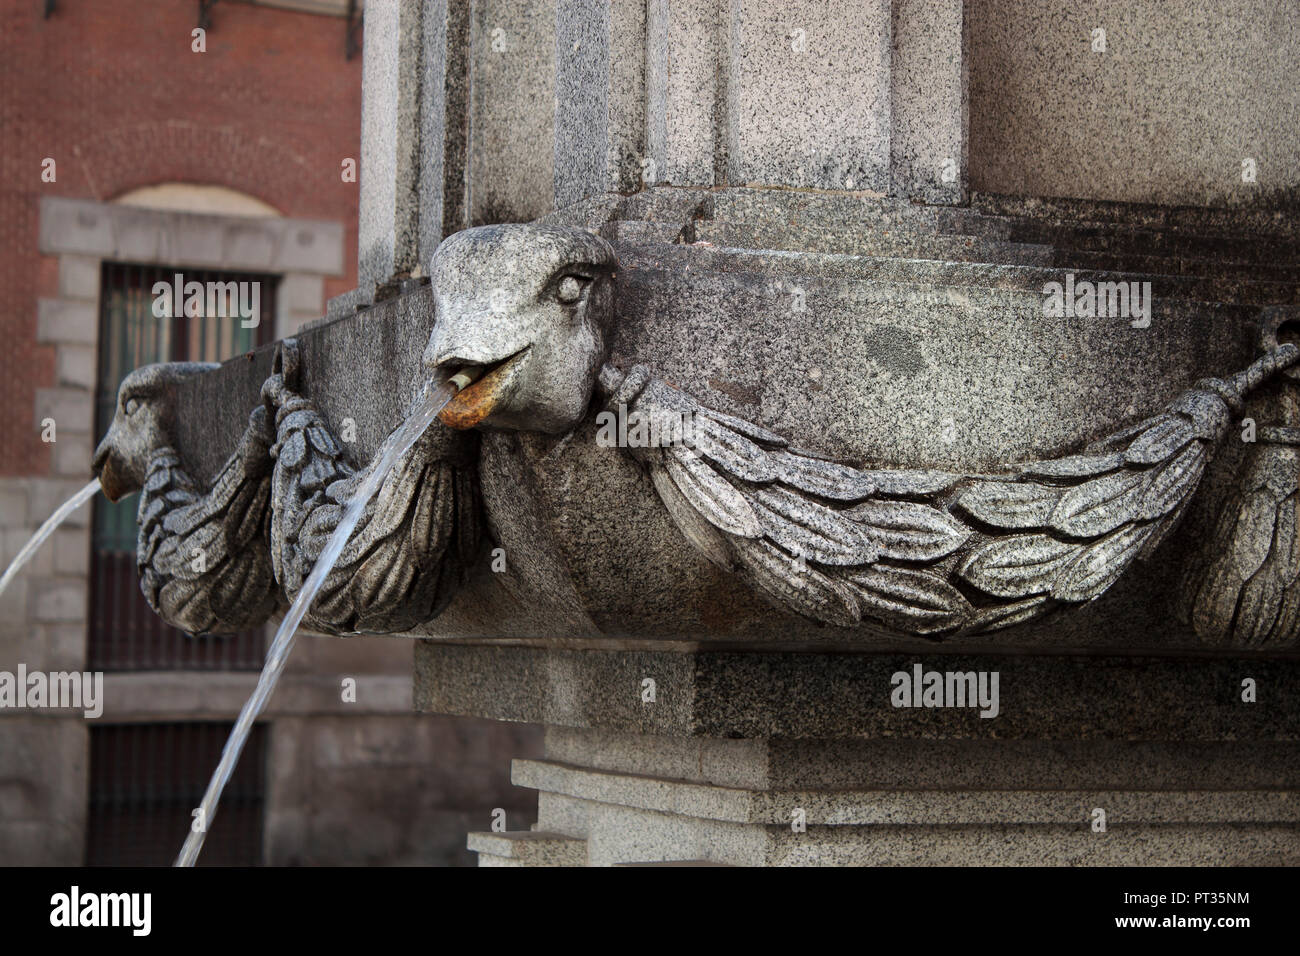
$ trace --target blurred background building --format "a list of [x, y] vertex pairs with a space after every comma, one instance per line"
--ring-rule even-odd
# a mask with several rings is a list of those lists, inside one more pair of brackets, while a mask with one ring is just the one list
[[[347, 0], [6, 0], [0, 11], [0, 294], [4, 348], [0, 350], [0, 564], [7, 564], [41, 521], [88, 479], [91, 450], [111, 419], [117, 384], [130, 369], [153, 361], [229, 359], [324, 315], [326, 300], [356, 287], [362, 56], [361, 4]], [[134, 568], [136, 497], [114, 506], [100, 498], [68, 522], [0, 599], [0, 671], [105, 671], [105, 710], [97, 721], [73, 711], [0, 709], [0, 864], [168, 864], [177, 851], [237, 712], [254, 686], [268, 636], [260, 632], [196, 640], [162, 625], [141, 597]], [[401, 639], [303, 639], [223, 801], [203, 855], [207, 864], [444, 864], [472, 862], [464, 834], [488, 826], [499, 807], [511, 829], [525, 829], [535, 816], [536, 794], [509, 785], [508, 760], [538, 748], [534, 727], [411, 714], [411, 644]], [[262, 321], [254, 329], [217, 316], [155, 319], [150, 288], [179, 271], [187, 280], [260, 281]], [[55, 441], [44, 441], [42, 423], [53, 419]]]

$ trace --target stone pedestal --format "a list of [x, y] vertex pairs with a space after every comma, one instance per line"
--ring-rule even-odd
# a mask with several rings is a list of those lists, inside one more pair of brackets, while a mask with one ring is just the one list
[[[1054, 655], [836, 654], [633, 649], [573, 650], [422, 642], [417, 651], [417, 706], [424, 710], [547, 724], [544, 760], [515, 760], [513, 782], [539, 791], [539, 821], [534, 832], [471, 834], [482, 865], [607, 865], [655, 862], [704, 862], [735, 865], [1293, 865], [1300, 862], [1300, 706], [1300, 669], [1291, 661]], [[925, 671], [998, 674], [997, 716], [981, 717], [979, 707], [894, 707], [895, 673], [913, 674], [917, 664]], [[1253, 704], [1241, 699], [1247, 679], [1259, 695]]]

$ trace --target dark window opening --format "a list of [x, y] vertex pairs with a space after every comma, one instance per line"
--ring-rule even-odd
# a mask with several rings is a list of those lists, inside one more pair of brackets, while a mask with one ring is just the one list
[[[196, 722], [188, 723], [97, 725], [90, 727], [90, 788], [86, 838], [86, 861], [89, 866], [171, 866], [194, 822], [193, 811], [197, 809], [233, 724]], [[208, 830], [199, 865], [250, 866], [261, 864], [265, 794], [265, 725], [255, 725]]]
[[[276, 276], [105, 262], [101, 279], [100, 337], [96, 399], [96, 436], [103, 436], [113, 419], [119, 383], [132, 369], [159, 361], [223, 361], [270, 342], [274, 339]], [[227, 635], [192, 637], [163, 623], [149, 607], [140, 590], [135, 565], [137, 495], [114, 504], [97, 497], [94, 507], [90, 584], [91, 596], [87, 666], [95, 670], [257, 670], [262, 664], [264, 637], [261, 629]], [[210, 315], [158, 318], [154, 313], [154, 287], [159, 281], [171, 286], [178, 272], [185, 282], [259, 282], [259, 325], [245, 328], [238, 317]], [[182, 303], [176, 303], [172, 315], [182, 316]]]

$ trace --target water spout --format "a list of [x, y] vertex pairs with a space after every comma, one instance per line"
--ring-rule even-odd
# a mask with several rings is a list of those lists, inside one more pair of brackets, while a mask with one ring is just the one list
[[299, 626], [359, 521], [367, 504], [399, 461], [430, 426], [438, 414], [474, 376], [470, 373], [462, 373], [449, 380], [427, 388], [403, 423], [388, 436], [353, 498], [348, 502], [335, 530], [280, 625], [267, 653], [262, 671], [254, 691], [242, 709], [195, 816], [195, 821], [175, 863], [179, 867], [193, 867], [203, 845], [207, 829], [211, 826], [221, 794], [233, 771], [255, 721], [265, 708], [288, 658]]
[[59, 507], [40, 527], [14, 558], [0, 579], [0, 594], [1, 596], [20, 570], [24, 566], [59, 525], [74, 511], [92, 497], [100, 488], [100, 483], [97, 477], [89, 483]]

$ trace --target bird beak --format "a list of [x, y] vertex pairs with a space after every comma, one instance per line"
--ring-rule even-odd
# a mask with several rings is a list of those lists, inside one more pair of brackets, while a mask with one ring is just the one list
[[108, 433], [97, 447], [92, 459], [92, 472], [99, 479], [102, 491], [110, 501], [116, 502], [129, 493], [118, 473], [119, 469], [115, 466], [116, 458], [114, 454], [114, 433], [111, 427]]
[[438, 417], [443, 424], [455, 429], [467, 429], [477, 426], [505, 407], [518, 391], [525, 357], [531, 347], [524, 329], [512, 329], [505, 335], [501, 314], [448, 309], [436, 324], [422, 359], [422, 365], [428, 375], [449, 375], [464, 369], [473, 371], [476, 381], [464, 388], [443, 408]]
[[456, 429], [468, 429], [477, 426], [503, 407], [516, 392], [527, 347], [493, 366], [462, 390], [443, 408], [438, 417], [443, 424]]

